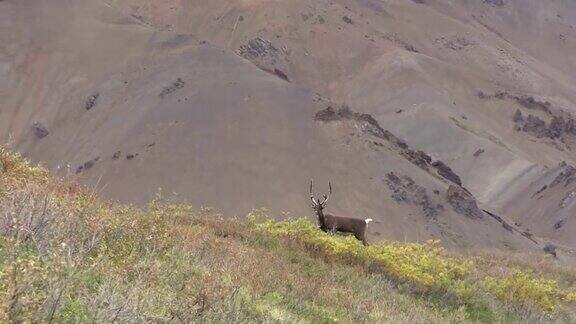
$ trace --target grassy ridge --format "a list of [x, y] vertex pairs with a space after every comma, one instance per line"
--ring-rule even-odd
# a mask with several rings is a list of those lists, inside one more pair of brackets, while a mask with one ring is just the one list
[[497, 254], [464, 256], [446, 253], [436, 241], [425, 244], [407, 244], [391, 243], [364, 247], [352, 238], [326, 235], [304, 218], [279, 222], [268, 219], [264, 211], [255, 211], [244, 221], [223, 218], [209, 210], [169, 204], [158, 198], [143, 209], [103, 203], [73, 183], [50, 179], [43, 169], [31, 165], [12, 153], [0, 148], [0, 321], [67, 322], [191, 322], [241, 322], [264, 321], [295, 322], [407, 322], [485, 321], [575, 321], [576, 271], [557, 267], [550, 258]]

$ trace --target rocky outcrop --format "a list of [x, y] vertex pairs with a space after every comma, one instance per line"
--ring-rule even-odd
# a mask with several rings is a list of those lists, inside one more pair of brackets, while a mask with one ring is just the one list
[[417, 206], [421, 209], [425, 217], [434, 219], [444, 210], [444, 206], [442, 204], [433, 202], [433, 199], [428, 194], [426, 188], [416, 184], [414, 180], [405, 175], [401, 177], [398, 176], [392, 172], [391, 172], [386, 175], [386, 182], [392, 194], [392, 198], [398, 203], [404, 203]]
[[515, 101], [521, 106], [527, 109], [534, 110], [540, 110], [545, 112], [551, 115], [552, 113], [551, 109], [553, 104], [547, 101], [541, 101], [537, 99], [532, 96], [524, 95], [517, 95], [511, 94], [505, 91], [498, 91], [491, 95], [480, 90], [477, 95], [480, 99], [500, 99], [498, 100], [510, 99]]
[[269, 73], [273, 74], [286, 81], [290, 81], [287, 74], [287, 63], [283, 57], [281, 51], [277, 48], [268, 40], [261, 37], [257, 37], [248, 41], [246, 44], [241, 45], [237, 52], [238, 55], [248, 60], [261, 69]]
[[576, 121], [570, 117], [553, 116], [548, 124], [543, 120], [540, 117], [530, 114], [525, 118], [520, 110], [517, 110], [513, 116], [512, 119], [515, 124], [515, 130], [525, 132], [537, 138], [561, 139], [568, 135], [572, 136], [576, 135]]
[[507, 222], [501, 217], [485, 209], [481, 210], [493, 218], [497, 221], [502, 224], [502, 225], [507, 231], [512, 232], [513, 232], [514, 229], [512, 225], [511, 225]]
[[462, 186], [462, 183], [460, 177], [449, 167], [444, 163], [441, 161], [435, 161], [432, 165], [438, 172], [439, 175], [448, 180], [458, 185], [458, 186]]
[[536, 116], [532, 115], [528, 115], [525, 121], [521, 124], [517, 123], [517, 128], [525, 132], [529, 133], [538, 138], [548, 137], [552, 138], [551, 134], [546, 124], [543, 120]]
[[566, 219], [562, 219], [558, 221], [554, 224], [553, 228], [556, 230], [557, 230], [563, 227], [566, 222]]
[[[433, 161], [432, 157], [423, 151], [411, 149], [406, 142], [381, 127], [377, 121], [371, 115], [354, 112], [346, 105], [336, 110], [330, 106], [316, 113], [313, 119], [323, 122], [345, 121], [350, 120], [356, 122], [363, 133], [371, 135], [387, 142], [391, 145], [391, 149], [395, 150], [408, 161], [426, 171], [449, 181], [450, 186], [447, 192], [446, 199], [456, 212], [474, 219], [480, 219], [484, 216], [472, 194], [462, 187], [462, 180], [448, 165], [441, 161]], [[412, 204], [420, 207], [425, 216], [434, 218], [445, 208], [439, 203], [434, 203], [427, 193], [425, 188], [416, 184], [412, 179], [406, 176], [399, 177], [393, 173], [387, 173], [386, 182], [392, 193], [392, 197], [396, 202]], [[374, 141], [369, 142], [374, 145], [381, 146], [383, 145]]]
[[49, 131], [47, 129], [43, 124], [39, 122], [36, 122], [32, 124], [32, 130], [35, 136], [39, 139], [41, 139], [49, 135]]
[[184, 87], [185, 83], [181, 78], [176, 78], [178, 79], [168, 86], [164, 87], [160, 94], [158, 95], [162, 98], [163, 98], [172, 93]]
[[[369, 114], [363, 114], [352, 111], [348, 106], [344, 105], [340, 108], [336, 109], [329, 107], [316, 113], [314, 119], [318, 121], [326, 122], [346, 120], [350, 120], [358, 122], [361, 130], [365, 133], [386, 141], [390, 143], [399, 153], [404, 158], [420, 168], [439, 176], [459, 186], [463, 185], [460, 178], [448, 165], [441, 161], [433, 161], [432, 157], [425, 153], [424, 151], [411, 149], [407, 143], [379, 125], [378, 121]], [[436, 172], [432, 172], [434, 168]]]
[[525, 108], [529, 109], [540, 110], [550, 114], [551, 112], [550, 108], [552, 106], [550, 102], [537, 100], [533, 97], [529, 96], [509, 96], [512, 98], [519, 104]]
[[98, 99], [100, 95], [99, 93], [95, 93], [87, 98], [85, 102], [84, 107], [87, 110], [89, 110], [96, 106], [97, 100]]
[[484, 3], [497, 7], [501, 7], [505, 5], [504, 0], [483, 0], [484, 2]]
[[450, 185], [447, 191], [446, 196], [448, 202], [452, 207], [454, 211], [462, 215], [475, 219], [482, 219], [483, 215], [482, 210], [480, 210], [474, 197], [468, 192], [462, 188], [454, 185]]
[[557, 246], [551, 243], [546, 243], [544, 247], [543, 246], [543, 250], [547, 253], [551, 255], [555, 258], [557, 258]]
[[511, 99], [515, 101], [523, 108], [530, 110], [536, 110], [544, 112], [547, 116], [545, 119], [535, 114], [530, 114], [524, 116], [521, 109], [517, 109], [512, 117], [516, 130], [525, 132], [537, 138], [547, 138], [555, 140], [558, 139], [563, 141], [568, 136], [576, 136], [576, 120], [570, 113], [565, 110], [558, 107], [554, 107], [550, 102], [539, 100], [531, 96], [521, 95], [513, 95], [503, 91], [497, 92], [491, 95], [479, 90], [477, 96], [482, 99], [497, 99], [502, 100], [507, 99]]
[[420, 150], [416, 151], [406, 148], [406, 149], [403, 154], [408, 160], [419, 167], [423, 169], [428, 170], [430, 165], [432, 164], [432, 158], [424, 152]]
[[517, 109], [515, 112], [514, 116], [513, 114], [513, 119], [514, 123], [519, 124], [524, 122], [524, 118], [520, 109]]
[[570, 191], [572, 192], [567, 193], [561, 201], [560, 200], [559, 207], [561, 208], [565, 208], [569, 206], [574, 200], [576, 197], [576, 192], [574, 191]]
[[258, 65], [265, 65], [274, 66], [279, 60], [279, 51], [270, 41], [260, 37], [258, 37], [248, 41], [246, 44], [240, 46], [238, 53], [239, 55], [248, 60], [249, 60]]
[[570, 165], [569, 165], [564, 161], [559, 164], [559, 168], [563, 169], [562, 170], [549, 185], [550, 188], [556, 187], [556, 186], [561, 184], [565, 187], [569, 185], [571, 183], [576, 179], [576, 168]]
[[95, 157], [97, 158], [94, 158], [77, 167], [76, 172], [76, 174], [86, 171], [90, 169], [98, 162], [100, 158], [99, 157]]

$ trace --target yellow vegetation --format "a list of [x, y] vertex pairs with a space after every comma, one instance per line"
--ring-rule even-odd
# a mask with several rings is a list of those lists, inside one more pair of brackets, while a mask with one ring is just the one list
[[520, 269], [514, 269], [511, 274], [503, 278], [485, 277], [485, 283], [489, 290], [493, 292], [496, 297], [502, 300], [523, 304], [527, 306], [531, 306], [535, 304], [549, 311], [554, 310], [560, 293], [557, 282], [553, 280], [547, 280], [540, 278], [536, 278], [531, 274]]
[[29, 181], [37, 181], [44, 182], [48, 180], [48, 172], [44, 169], [38, 166], [33, 166], [27, 161], [21, 158], [19, 154], [10, 151], [0, 146], [0, 180], [8, 180], [24, 182]]
[[18, 155], [0, 149], [0, 283], [0, 322], [218, 322], [392, 322], [535, 321], [544, 318], [570, 322], [576, 320], [575, 270], [549, 267], [546, 273], [537, 273], [537, 264], [525, 266], [522, 271], [504, 262], [500, 264], [503, 274], [489, 272], [486, 266], [496, 261], [488, 256], [448, 254], [435, 240], [423, 244], [386, 242], [365, 247], [352, 237], [325, 234], [306, 218], [281, 221], [270, 220], [264, 211], [253, 211], [245, 221], [224, 218], [209, 210], [165, 203], [160, 197], [142, 209], [113, 204], [105, 204], [75, 184], [49, 178], [46, 171], [22, 160]]

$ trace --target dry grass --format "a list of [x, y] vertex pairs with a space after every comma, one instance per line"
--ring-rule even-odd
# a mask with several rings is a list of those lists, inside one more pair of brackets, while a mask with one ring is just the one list
[[0, 180], [0, 322], [248, 322], [261, 321], [284, 322], [397, 322], [414, 323], [479, 321], [492, 322], [555, 321], [574, 321], [574, 296], [576, 277], [574, 270], [559, 268], [549, 261], [544, 273], [540, 264], [530, 261], [523, 263], [508, 255], [449, 256], [435, 243], [422, 245], [393, 243], [364, 247], [351, 238], [325, 235], [306, 220], [268, 221], [262, 211], [255, 211], [247, 221], [225, 219], [209, 210], [195, 210], [189, 206], [172, 205], [157, 199], [144, 209], [102, 203], [73, 184], [49, 179], [43, 169], [31, 166], [12, 153], [2, 150], [0, 156], [2, 171]]

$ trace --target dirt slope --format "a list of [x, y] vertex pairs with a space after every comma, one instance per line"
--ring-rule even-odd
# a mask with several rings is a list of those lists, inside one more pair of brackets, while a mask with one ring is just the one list
[[222, 1], [17, 1], [0, 1], [0, 139], [59, 174], [77, 176], [109, 198], [143, 204], [158, 192], [241, 216], [254, 207], [267, 207], [277, 214], [308, 215], [307, 182], [313, 177], [320, 192], [330, 179], [334, 185], [331, 211], [376, 219], [370, 234], [372, 239], [422, 240], [440, 237], [448, 246], [539, 249], [550, 239], [568, 251], [576, 246], [569, 234], [574, 227], [571, 180], [543, 191], [540, 199], [532, 195], [574, 162], [576, 129], [573, 125], [576, 9], [569, 1], [556, 1], [549, 5], [534, 1], [407, 1], [345, 0], [329, 1]]

